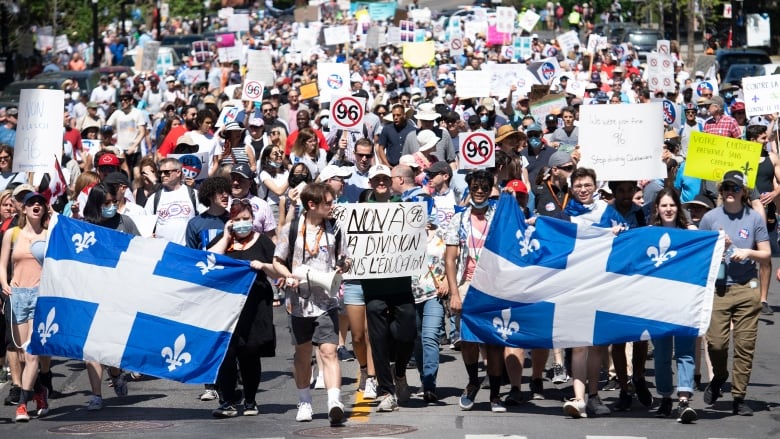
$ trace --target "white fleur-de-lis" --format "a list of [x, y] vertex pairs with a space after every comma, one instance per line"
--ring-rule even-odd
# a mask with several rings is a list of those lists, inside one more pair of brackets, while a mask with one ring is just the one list
[[186, 339], [184, 334], [180, 334], [176, 339], [172, 350], [171, 347], [164, 347], [161, 352], [161, 354], [168, 366], [168, 370], [172, 372], [178, 367], [191, 361], [191, 355], [187, 352], [183, 352], [186, 345]]
[[208, 254], [206, 262], [200, 261], [195, 264], [201, 270], [201, 274], [204, 275], [213, 270], [220, 270], [225, 268], [221, 265], [216, 265], [216, 256], [212, 253]]
[[501, 311], [501, 317], [496, 316], [493, 320], [493, 325], [501, 336], [505, 340], [514, 333], [518, 332], [520, 329], [519, 324], [515, 321], [510, 321], [511, 317], [511, 308], [507, 308]]
[[520, 246], [520, 250], [521, 256], [525, 256], [530, 253], [539, 250], [541, 246], [537, 239], [532, 239], [532, 236], [535, 229], [534, 227], [528, 227], [523, 234], [519, 229], [516, 233], [516, 238]]
[[669, 250], [671, 243], [671, 239], [668, 233], [664, 233], [659, 240], [658, 247], [649, 246], [647, 250], [647, 256], [655, 263], [655, 267], [658, 267], [677, 255], [676, 250]]
[[76, 253], [79, 253], [84, 250], [89, 248], [89, 247], [97, 242], [95, 238], [95, 234], [92, 230], [91, 232], [85, 232], [81, 234], [76, 234], [72, 235], [72, 240], [75, 244]]
[[46, 321], [39, 323], [38, 328], [38, 333], [40, 337], [42, 345], [45, 345], [48, 339], [50, 338], [58, 332], [59, 328], [58, 324], [54, 322], [56, 314], [55, 308], [53, 306], [49, 312], [47, 316]]

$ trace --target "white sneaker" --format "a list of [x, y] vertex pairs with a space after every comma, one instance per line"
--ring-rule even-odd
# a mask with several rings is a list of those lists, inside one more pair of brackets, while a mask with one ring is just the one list
[[397, 401], [395, 396], [391, 394], [385, 394], [382, 398], [376, 409], [377, 412], [390, 412], [398, 410], [398, 406]]
[[215, 400], [219, 398], [219, 396], [216, 390], [214, 389], [205, 389], [203, 393], [198, 398], [202, 401], [210, 401]]
[[307, 402], [299, 402], [298, 407], [296, 418], [296, 422], [308, 422], [312, 421], [312, 415], [313, 413], [311, 403]]
[[316, 379], [315, 386], [314, 384], [314, 389], [325, 389], [325, 387], [324, 378], [322, 374], [319, 374]]
[[89, 411], [97, 411], [102, 410], [103, 406], [103, 401], [101, 397], [96, 395], [91, 398], [91, 399], [88, 404], [87, 409]]
[[571, 399], [564, 404], [563, 409], [565, 414], [574, 418], [587, 418], [586, 404], [583, 400]]
[[586, 408], [588, 413], [593, 415], [602, 416], [611, 415], [611, 410], [607, 407], [603, 403], [598, 395], [588, 397], [587, 407]]
[[367, 378], [365, 385], [365, 388], [363, 392], [363, 399], [377, 399], [377, 383], [376, 378]]
[[344, 420], [344, 404], [340, 401], [330, 401], [328, 404], [328, 418], [331, 425], [338, 425], [343, 424]]

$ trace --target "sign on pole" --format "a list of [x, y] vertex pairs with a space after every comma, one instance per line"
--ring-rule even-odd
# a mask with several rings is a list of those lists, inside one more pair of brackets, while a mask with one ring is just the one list
[[490, 168], [495, 166], [495, 137], [493, 131], [485, 131], [479, 130], [468, 133], [462, 133], [459, 135], [460, 145], [460, 169], [481, 169]]
[[599, 180], [610, 181], [633, 181], [641, 179], [667, 178], [667, 168], [662, 160], [663, 146], [663, 114], [661, 102], [656, 103], [623, 105], [584, 105], [580, 107], [579, 143], [581, 148], [581, 159], [577, 167], [593, 168]]
[[182, 164], [182, 175], [186, 178], [191, 178], [197, 181], [200, 181], [208, 177], [210, 154], [209, 152], [196, 152], [198, 153], [182, 154], [170, 154], [166, 157], [175, 158]]
[[759, 115], [772, 114], [780, 112], [780, 95], [775, 91], [780, 90], [780, 75], [769, 75], [771, 76], [746, 77], [742, 79], [745, 108], [747, 117]]
[[338, 96], [340, 97], [331, 96], [334, 98], [330, 106], [330, 120], [335, 128], [343, 129], [349, 131], [356, 131], [361, 132], [363, 128], [363, 120], [365, 112], [365, 108], [366, 102], [365, 98], [349, 96]]
[[747, 176], [748, 182], [748, 187], [755, 187], [755, 184], [762, 146], [760, 143], [747, 141], [724, 136], [693, 131], [690, 136], [685, 166], [684, 175], [714, 181], [721, 181], [724, 174], [732, 170], [739, 170]]
[[425, 263], [427, 244], [426, 226], [428, 219], [425, 202], [404, 202], [402, 203], [356, 203], [340, 204], [334, 207], [333, 216], [338, 221], [340, 229], [345, 232], [347, 247], [353, 259], [352, 267], [344, 275], [344, 279], [380, 279], [419, 275], [428, 269]]
[[63, 142], [62, 111], [64, 104], [64, 91], [47, 89], [23, 89], [20, 93], [20, 101], [18, 109], [18, 121], [14, 149], [13, 172], [51, 172], [54, 158], [60, 156]]
[[317, 62], [318, 78], [318, 83], [320, 98], [320, 102], [330, 102], [332, 95], [344, 95], [350, 93], [349, 66], [345, 63], [331, 63]]

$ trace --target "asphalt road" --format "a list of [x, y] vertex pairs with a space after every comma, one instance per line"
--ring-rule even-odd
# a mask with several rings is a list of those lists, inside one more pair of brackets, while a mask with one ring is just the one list
[[[780, 307], [776, 307], [777, 315], [760, 318], [759, 341], [748, 397], [749, 403], [756, 412], [754, 417], [731, 416], [731, 398], [729, 393], [713, 407], [705, 407], [698, 392], [691, 403], [701, 417], [695, 425], [678, 425], [674, 419], [658, 419], [635, 400], [633, 411], [604, 417], [575, 420], [563, 416], [561, 401], [572, 393], [569, 383], [557, 388], [550, 381], [545, 382], [547, 400], [527, 402], [502, 414], [491, 413], [487, 400], [487, 390], [480, 390], [474, 411], [462, 412], [456, 403], [467, 378], [459, 353], [446, 348], [441, 351], [441, 367], [438, 380], [441, 405], [426, 406], [421, 399], [415, 398], [395, 413], [375, 413], [373, 403], [366, 402], [355, 392], [357, 371], [356, 362], [342, 363], [343, 395], [349, 418], [344, 427], [330, 428], [325, 413], [326, 394], [324, 390], [313, 390], [315, 417], [311, 423], [295, 423], [297, 395], [292, 377], [292, 348], [286, 328], [286, 315], [278, 307], [275, 318], [279, 340], [276, 357], [264, 359], [261, 385], [258, 397], [260, 416], [219, 420], [212, 417], [211, 410], [217, 407], [217, 402], [202, 402], [197, 399], [202, 387], [148, 378], [129, 383], [129, 396], [118, 398], [106, 384], [103, 389], [105, 408], [98, 412], [88, 412], [85, 408], [90, 396], [87, 375], [82, 361], [56, 360], [53, 368], [56, 397], [51, 400], [51, 410], [48, 416], [23, 424], [13, 424], [14, 407], [0, 406], [0, 437], [48, 437], [66, 434], [89, 434], [94, 437], [218, 437], [245, 438], [344, 437], [445, 438], [450, 439], [473, 438], [487, 439], [493, 437], [564, 438], [609, 437], [656, 438], [754, 438], [777, 437], [780, 432], [780, 414], [776, 413], [778, 402], [778, 365], [780, 361], [780, 329], [775, 323], [780, 315]], [[618, 391], [601, 391], [601, 397], [608, 406], [617, 401]], [[780, 303], [780, 287], [773, 279], [770, 292], [770, 302]], [[410, 387], [420, 386], [417, 370], [409, 370], [407, 375]], [[649, 380], [653, 382], [652, 361], [647, 363]], [[8, 384], [0, 387], [0, 395], [5, 398]], [[524, 382], [522, 390], [528, 396], [528, 385]], [[780, 266], [780, 259], [775, 259], [775, 267]], [[526, 380], [531, 369], [526, 369]]]

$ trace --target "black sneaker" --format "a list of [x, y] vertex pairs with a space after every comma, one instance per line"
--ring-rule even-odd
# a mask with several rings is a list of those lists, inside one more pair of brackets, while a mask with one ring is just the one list
[[543, 400], [545, 399], [543, 391], [543, 381], [540, 377], [536, 379], [532, 379], [530, 385], [531, 392], [533, 400]]
[[634, 384], [635, 392], [640, 403], [644, 406], [649, 408], [653, 404], [653, 399], [652, 395], [649, 390], [646, 381], [643, 379], [635, 379]]
[[346, 362], [355, 360], [355, 356], [348, 350], [347, 350], [346, 346], [339, 346], [337, 349], [337, 354], [339, 361]]
[[12, 385], [7, 396], [4, 401], [5, 406], [11, 406], [18, 405], [21, 393], [21, 388], [18, 386]]
[[753, 416], [753, 411], [747, 404], [743, 398], [734, 398], [733, 403], [733, 414], [741, 416]]
[[612, 391], [620, 389], [620, 385], [616, 377], [613, 377], [608, 380], [608, 382], [603, 386], [602, 390], [607, 391]]
[[685, 400], [680, 400], [678, 404], [678, 415], [677, 422], [684, 424], [689, 424], [697, 420], [697, 414], [695, 410], [689, 406], [689, 401]]
[[430, 404], [434, 404], [438, 403], [439, 399], [435, 392], [430, 390], [427, 390], [423, 392], [423, 397], [422, 397], [425, 402]]
[[722, 395], [721, 387], [725, 383], [725, 379], [713, 378], [704, 390], [703, 399], [704, 402], [709, 405], [713, 405]]
[[761, 310], [761, 314], [766, 315], [773, 315], [774, 313], [770, 305], [769, 306], [767, 302], [762, 302]]
[[660, 405], [658, 408], [655, 416], [659, 418], [665, 418], [670, 416], [672, 412], [672, 408], [673, 406], [671, 397], [663, 397]]
[[632, 407], [633, 399], [633, 395], [621, 389], [618, 401], [615, 405], [614, 408], [615, 411], [631, 411]]
[[695, 374], [694, 377], [694, 388], [697, 390], [702, 390], [701, 375], [699, 374]]
[[240, 400], [235, 402], [226, 402], [221, 405], [216, 409], [212, 411], [212, 415], [217, 418], [229, 418], [238, 416], [240, 412]]

